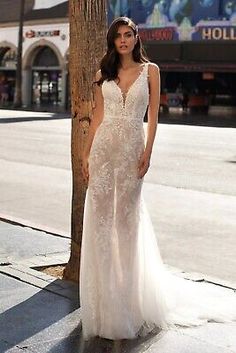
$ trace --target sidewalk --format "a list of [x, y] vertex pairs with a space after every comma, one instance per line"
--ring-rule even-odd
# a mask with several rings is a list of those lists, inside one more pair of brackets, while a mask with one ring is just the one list
[[[112, 351], [112, 341], [97, 338], [84, 345], [81, 338], [80, 308], [79, 310], [77, 285], [71, 282], [54, 278], [38, 271], [36, 267], [64, 264], [69, 260], [69, 238], [58, 236], [20, 226], [13, 225], [9, 223], [0, 222], [0, 291], [1, 295], [0, 308], [0, 352], [18, 353], [23, 352], [34, 353], [100, 353]], [[202, 327], [189, 329], [182, 329], [150, 335], [144, 339], [131, 340], [122, 342], [122, 348], [116, 352], [139, 353], [143, 352], [152, 353], [228, 353], [236, 352], [236, 324], [224, 324], [210, 323]], [[197, 281], [201, 274], [188, 274], [178, 273], [178, 275], [190, 276]], [[172, 271], [178, 272], [178, 270], [171, 268]], [[214, 285], [219, 291], [219, 286]]]

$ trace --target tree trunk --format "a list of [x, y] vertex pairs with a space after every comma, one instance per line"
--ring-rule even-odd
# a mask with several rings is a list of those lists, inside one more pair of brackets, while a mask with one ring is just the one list
[[85, 143], [90, 121], [92, 109], [92, 84], [96, 72], [99, 68], [99, 62], [105, 51], [105, 44], [107, 21], [106, 4], [106, 0], [69, 0], [70, 39], [69, 70], [70, 76], [71, 98], [72, 108], [71, 106], [72, 119], [71, 142], [72, 180], [72, 202], [71, 225], [71, 252], [69, 261], [64, 272], [64, 278], [75, 281], [79, 281], [79, 269], [83, 222], [84, 203], [86, 191], [86, 185], [82, 177], [81, 160], [81, 154]]
[[24, 14], [25, 2], [25, 0], [21, 0], [20, 7], [19, 27], [18, 36], [18, 43], [17, 58], [16, 79], [15, 90], [14, 103], [14, 107], [19, 109], [22, 105], [22, 55], [23, 35]]

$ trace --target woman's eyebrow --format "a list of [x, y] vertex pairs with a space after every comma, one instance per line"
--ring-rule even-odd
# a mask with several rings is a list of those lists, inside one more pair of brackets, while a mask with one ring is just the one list
[[[124, 32], [124, 34], [132, 33], [132, 30]], [[117, 32], [117, 34], [121, 34], [121, 32]]]

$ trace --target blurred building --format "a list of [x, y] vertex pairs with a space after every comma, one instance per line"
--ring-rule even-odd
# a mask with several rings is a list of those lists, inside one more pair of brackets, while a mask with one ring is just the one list
[[143, 40], [146, 50], [151, 61], [158, 63], [161, 70], [162, 90], [162, 106], [180, 105], [183, 100], [191, 107], [208, 109], [209, 104], [223, 104], [236, 105], [236, 0], [128, 0], [110, 1], [110, 19], [119, 13], [130, 17], [139, 25], [139, 34]]
[[[47, 107], [56, 106], [66, 108], [68, 99], [68, 58], [69, 36], [68, 13], [68, 2], [57, 0], [25, 0], [25, 9], [23, 39], [23, 105], [28, 106], [34, 105]], [[8, 100], [12, 102], [14, 95], [15, 78], [16, 68], [16, 59], [18, 36], [18, 23], [20, 8], [20, 0], [0, 0], [0, 86], [7, 83], [8, 93]]]
[[[219, 103], [226, 104], [236, 104], [236, 0], [108, 0], [108, 17], [109, 23], [115, 16], [126, 15], [130, 17], [138, 24], [139, 32], [149, 57], [153, 61], [161, 67], [162, 86], [162, 106], [177, 105], [184, 99], [190, 105], [206, 105]], [[68, 1], [58, 0], [26, 0], [23, 38], [23, 101], [25, 106], [35, 105], [56, 106], [66, 108], [68, 104], [68, 58], [69, 42]], [[7, 91], [9, 101], [13, 100], [16, 65], [16, 59], [20, 0], [0, 0], [0, 89]]]

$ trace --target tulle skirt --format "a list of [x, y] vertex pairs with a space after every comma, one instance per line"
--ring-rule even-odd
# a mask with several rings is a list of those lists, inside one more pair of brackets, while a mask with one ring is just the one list
[[137, 228], [133, 237], [123, 244], [118, 252], [118, 236], [115, 229], [110, 230], [109, 234], [102, 234], [110, 237], [109, 248], [102, 240], [98, 243], [95, 235], [98, 230], [93, 211], [92, 199], [89, 189], [86, 194], [80, 272], [80, 297], [83, 335], [85, 340], [97, 336], [115, 340], [122, 339], [130, 339], [140, 336], [144, 336], [157, 327], [165, 330], [174, 329], [179, 326], [191, 327], [204, 324], [208, 321], [223, 322], [230, 322], [236, 319], [236, 296], [233, 290], [219, 288], [210, 284], [201, 282], [194, 282], [175, 275], [168, 271], [162, 261], [158, 246], [158, 242], [144, 201], [141, 196], [135, 220]]

